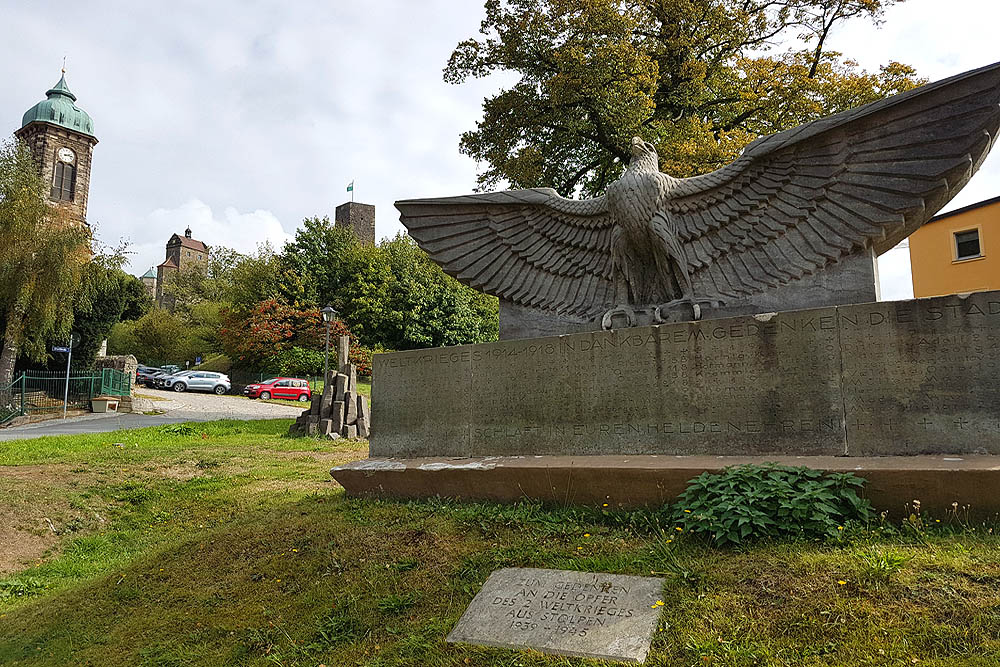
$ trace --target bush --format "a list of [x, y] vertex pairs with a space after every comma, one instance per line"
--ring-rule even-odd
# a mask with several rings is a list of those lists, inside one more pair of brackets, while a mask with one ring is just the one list
[[785, 536], [817, 538], [835, 534], [850, 520], [868, 520], [871, 516], [871, 504], [857, 495], [865, 480], [848, 473], [826, 473], [804, 467], [796, 468], [771, 464], [732, 466], [718, 473], [704, 473], [691, 481], [672, 512], [672, 518], [684, 532], [706, 536], [719, 545], [738, 544], [754, 539]]

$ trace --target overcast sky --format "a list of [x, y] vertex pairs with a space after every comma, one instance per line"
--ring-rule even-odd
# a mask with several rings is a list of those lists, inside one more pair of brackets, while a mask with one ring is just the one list
[[[0, 133], [7, 136], [19, 127], [21, 117], [58, 79], [63, 55], [67, 56], [67, 80], [81, 107], [92, 116], [99, 144], [95, 147], [88, 218], [105, 244], [127, 239], [133, 252], [131, 269], [136, 275], [163, 261], [166, 238], [190, 225], [197, 239], [247, 252], [265, 239], [280, 247], [307, 215], [329, 215], [349, 197], [345, 186], [354, 179], [356, 200], [376, 205], [377, 236], [386, 237], [402, 231], [393, 200], [467, 193], [475, 186], [476, 163], [458, 153], [459, 133], [475, 127], [483, 98], [505, 83], [500, 77], [456, 86], [443, 83], [440, 73], [457, 42], [476, 34], [484, 11], [479, 0], [445, 0], [287, 3], [243, 1], [148, 3], [100, 0], [83, 3], [0, 0]], [[845, 26], [833, 36], [832, 47], [851, 55], [869, 70], [894, 59], [915, 66], [920, 74], [934, 80], [1000, 60], [995, 33], [1000, 6], [995, 0], [911, 0], [890, 10], [881, 30], [862, 23]], [[912, 294], [907, 250], [896, 249], [884, 255], [881, 264], [883, 298], [904, 298]], [[1000, 158], [995, 154], [946, 210], [999, 195]]]

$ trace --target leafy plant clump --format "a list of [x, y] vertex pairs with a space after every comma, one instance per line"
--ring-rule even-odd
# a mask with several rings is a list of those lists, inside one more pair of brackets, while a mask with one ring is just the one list
[[871, 504], [857, 494], [865, 481], [850, 473], [829, 473], [804, 467], [790, 467], [773, 464], [731, 466], [717, 473], [704, 473], [691, 481], [672, 512], [672, 518], [683, 532], [706, 536], [718, 545], [734, 545], [757, 539], [777, 537], [818, 538], [835, 534], [850, 520], [868, 520], [872, 514]]

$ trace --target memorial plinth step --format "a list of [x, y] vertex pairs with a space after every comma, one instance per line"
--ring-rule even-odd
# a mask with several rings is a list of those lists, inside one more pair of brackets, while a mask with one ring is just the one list
[[625, 509], [670, 503], [684, 490], [689, 480], [704, 472], [718, 471], [728, 466], [772, 462], [836, 472], [850, 472], [868, 480], [863, 491], [877, 509], [899, 515], [912, 500], [920, 500], [922, 509], [941, 516], [956, 502], [970, 508], [971, 515], [984, 517], [1000, 513], [1000, 456], [908, 456], [886, 457], [780, 456], [680, 456], [636, 455], [632, 456], [528, 456], [465, 458], [369, 458], [334, 468], [330, 473], [349, 495], [406, 498], [444, 497], [509, 502], [528, 499], [567, 504], [593, 504]]

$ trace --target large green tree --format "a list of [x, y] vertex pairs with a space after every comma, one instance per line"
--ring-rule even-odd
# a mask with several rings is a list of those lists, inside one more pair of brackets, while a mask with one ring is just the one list
[[81, 338], [72, 358], [82, 366], [88, 366], [93, 363], [102, 343], [109, 335], [113, 326], [123, 320], [137, 320], [152, 308], [152, 300], [142, 282], [122, 269], [125, 259], [124, 248], [100, 253], [92, 258], [83, 269], [79, 288], [76, 295], [73, 313], [73, 332]]
[[483, 118], [476, 129], [462, 134], [460, 150], [486, 166], [477, 179], [484, 190], [505, 182], [515, 187], [551, 186], [564, 194], [600, 194], [628, 165], [630, 139], [637, 134], [657, 146], [662, 169], [680, 178], [705, 173], [731, 162], [748, 142], [761, 136], [903, 91], [920, 83], [911, 67], [892, 61], [870, 74], [842, 54], [827, 50], [829, 34], [845, 21], [855, 19], [881, 22], [885, 9], [901, 0], [488, 0], [480, 37], [460, 42], [443, 73], [446, 81], [455, 83], [500, 72], [517, 73], [519, 81], [484, 101]]
[[73, 303], [82, 270], [90, 255], [88, 230], [71, 223], [46, 201], [46, 185], [28, 148], [20, 143], [11, 141], [0, 145], [0, 317], [3, 326], [2, 347], [0, 351], [0, 389], [11, 383], [16, 359], [22, 354], [38, 362], [46, 358], [48, 341], [68, 335], [73, 315]]
[[362, 345], [370, 348], [409, 349], [495, 340], [498, 332], [497, 302], [495, 298], [470, 289], [444, 273], [410, 238], [401, 235], [375, 245], [361, 244], [349, 229], [336, 227], [326, 218], [308, 218], [297, 231], [295, 239], [282, 252], [278, 283], [282, 301], [299, 308], [320, 307], [330, 303]]

